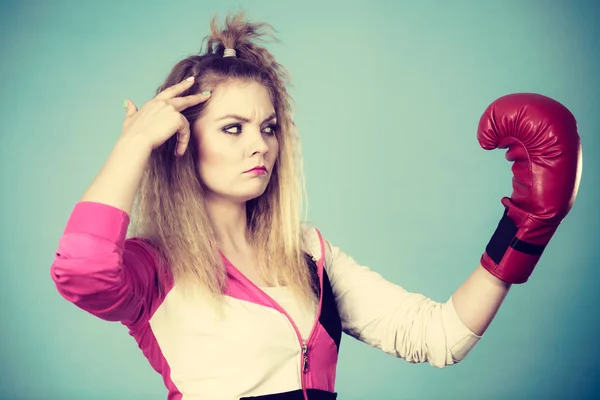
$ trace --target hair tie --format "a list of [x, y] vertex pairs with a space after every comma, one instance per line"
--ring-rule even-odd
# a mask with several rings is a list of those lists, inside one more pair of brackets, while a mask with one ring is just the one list
[[232, 48], [225, 48], [224, 52], [223, 57], [227, 57], [231, 56], [235, 57], [236, 55], [236, 50]]

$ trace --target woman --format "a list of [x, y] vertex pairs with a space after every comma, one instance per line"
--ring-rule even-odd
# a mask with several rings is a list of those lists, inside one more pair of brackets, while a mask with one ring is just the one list
[[[205, 53], [185, 58], [174, 67], [155, 97], [139, 109], [128, 99], [122, 134], [100, 174], [75, 206], [62, 237], [51, 273], [60, 294], [77, 306], [102, 319], [124, 323], [155, 370], [162, 375], [171, 399], [334, 399], [336, 364], [342, 332], [409, 362], [427, 362], [439, 368], [460, 362], [482, 337], [513, 283], [525, 283], [561, 219], [569, 212], [579, 181], [579, 143], [574, 120], [566, 109], [550, 99], [535, 95], [516, 95], [498, 99], [482, 117], [478, 136], [483, 148], [510, 147], [516, 181], [536, 190], [523, 190], [517, 183], [512, 197], [503, 199], [506, 211], [475, 271], [446, 302], [440, 304], [383, 279], [323, 238], [318, 230], [300, 222], [302, 192], [299, 149], [291, 114], [286, 72], [267, 51], [253, 42], [267, 25], [246, 22], [242, 14], [227, 18], [225, 29], [219, 30], [213, 19]], [[544, 141], [543, 133], [518, 127], [543, 121], [557, 141]], [[552, 163], [543, 162], [546, 154], [554, 154]], [[519, 112], [526, 104], [534, 113]], [[133, 232], [127, 239], [131, 216]], [[536, 144], [536, 152], [530, 152], [530, 143]]]

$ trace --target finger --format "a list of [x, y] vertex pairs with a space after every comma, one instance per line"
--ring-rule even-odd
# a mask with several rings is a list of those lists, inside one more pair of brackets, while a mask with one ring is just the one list
[[183, 97], [178, 97], [168, 100], [168, 103], [172, 105], [176, 110], [180, 112], [188, 108], [199, 104], [208, 100], [211, 95], [211, 91], [204, 91], [204, 92], [196, 94]]
[[177, 143], [175, 153], [176, 156], [182, 156], [185, 152], [189, 144], [191, 135], [189, 122], [182, 114], [181, 119], [181, 124], [178, 132]]
[[193, 85], [194, 81], [194, 77], [192, 76], [172, 86], [167, 88], [158, 94], [155, 99], [165, 100], [170, 99], [182, 93]]
[[124, 100], [125, 107], [126, 117], [129, 117], [136, 113], [138, 110], [136, 106], [131, 100], [127, 99]]

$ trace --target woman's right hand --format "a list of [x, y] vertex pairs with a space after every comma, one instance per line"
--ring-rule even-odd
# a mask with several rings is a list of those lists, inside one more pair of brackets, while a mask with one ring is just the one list
[[149, 150], [154, 150], [164, 143], [177, 132], [178, 135], [175, 155], [180, 156], [184, 154], [190, 141], [190, 126], [188, 120], [180, 113], [185, 109], [203, 102], [210, 98], [210, 92], [206, 92], [182, 97], [176, 97], [193, 85], [195, 79], [191, 77], [164, 90], [138, 110], [135, 104], [130, 100], [126, 98], [126, 114], [122, 130], [122, 138], [126, 138], [149, 146]]

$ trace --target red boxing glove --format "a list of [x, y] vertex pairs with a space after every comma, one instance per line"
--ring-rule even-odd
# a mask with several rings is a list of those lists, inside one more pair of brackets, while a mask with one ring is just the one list
[[493, 275], [508, 283], [525, 283], [533, 271], [545, 248], [561, 222], [569, 212], [575, 200], [580, 182], [582, 161], [581, 147], [575, 118], [565, 106], [550, 98], [538, 94], [518, 93], [501, 97], [488, 106], [480, 120], [477, 133], [477, 138], [481, 146], [487, 150], [508, 148], [506, 159], [513, 162], [513, 192], [511, 197], [504, 197], [501, 201], [505, 208], [504, 214], [481, 259], [482, 266]]

